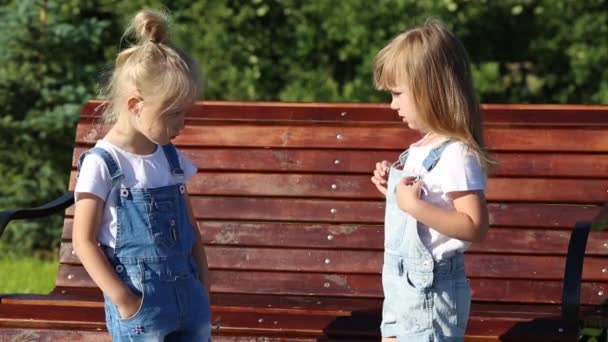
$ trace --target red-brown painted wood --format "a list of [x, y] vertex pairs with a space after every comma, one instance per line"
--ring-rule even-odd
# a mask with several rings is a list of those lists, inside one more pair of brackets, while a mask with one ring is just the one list
[[[302, 272], [237, 271], [227, 270], [213, 270], [211, 274], [213, 293], [248, 293], [286, 295], [325, 296], [352, 297], [357, 298], [369, 297], [382, 298], [381, 280], [379, 275], [310, 273]], [[521, 274], [518, 279], [500, 278], [471, 278], [474, 300], [494, 302], [542, 303], [551, 303], [555, 304], [561, 302], [562, 281], [528, 278]], [[82, 266], [64, 264], [59, 268], [56, 284], [62, 287], [96, 287]], [[581, 296], [581, 304], [596, 305], [603, 303], [608, 289], [606, 282], [588, 281], [582, 283]], [[483, 268], [483, 264], [476, 267]], [[470, 261], [466, 266], [471, 266]], [[474, 273], [479, 271], [470, 270]]]
[[[297, 125], [227, 124], [219, 123], [187, 126], [173, 142], [179, 146], [232, 147], [292, 148], [359, 149], [403, 149], [421, 137], [417, 132], [394, 125], [361, 126], [355, 125], [323, 125], [310, 123]], [[484, 131], [488, 149], [495, 151], [523, 151], [608, 152], [608, 142], [605, 138], [608, 131], [608, 126], [566, 127], [500, 127], [489, 126]], [[91, 124], [79, 123], [76, 133], [76, 142], [80, 144], [92, 142], [103, 137], [99, 128]]]
[[[179, 150], [191, 160], [201, 172], [209, 171], [213, 172], [226, 171], [318, 173], [341, 174], [352, 174], [359, 173], [367, 175], [371, 174], [376, 162], [384, 160], [395, 161], [402, 150], [379, 151], [373, 150], [345, 150], [283, 149], [279, 148], [267, 149], [252, 148], [246, 149], [184, 147]], [[512, 152], [494, 152], [491, 156], [497, 160], [497, 166], [492, 169], [491, 176], [496, 177], [504, 176], [527, 177], [534, 177], [605, 178], [608, 171], [608, 155], [584, 153], [575, 154]], [[75, 147], [72, 164], [72, 168], [75, 170], [79, 156], [88, 149], [91, 145]]]
[[[382, 196], [372, 183], [368, 175], [346, 176], [341, 176], [318, 174], [288, 174], [270, 173], [266, 174], [252, 173], [197, 173], [188, 184], [189, 195], [220, 196], [270, 197], [322, 198], [331, 199], [378, 200], [382, 200]], [[608, 201], [608, 179], [554, 179], [532, 178], [493, 178], [488, 181], [487, 198], [490, 201], [573, 203], [589, 204], [596, 203], [601, 204]], [[75, 174], [70, 178], [75, 182]], [[74, 189], [74, 183], [69, 186]]]
[[[347, 274], [381, 274], [383, 256], [381, 251], [363, 251], [313, 249], [273, 248], [255, 248], [244, 246], [235, 247], [207, 246], [206, 251], [210, 268], [221, 270], [296, 272], [315, 272], [336, 274], [336, 279], [340, 278]], [[476, 278], [561, 280], [564, 274], [565, 256], [546, 256], [487, 254], [468, 253], [466, 256], [467, 276]], [[608, 281], [608, 273], [601, 271], [606, 268], [603, 258], [586, 256], [583, 271], [583, 281]], [[79, 259], [73, 254], [71, 243], [63, 243], [60, 254], [60, 263], [80, 265]]]
[[[395, 111], [390, 109], [388, 103], [343, 103], [259, 102], [219, 101], [198, 101], [186, 116], [192, 120], [202, 119], [271, 121], [282, 120], [329, 121], [345, 122], [354, 121], [387, 122], [401, 122]], [[522, 123], [531, 124], [551, 124], [555, 125], [572, 124], [608, 124], [608, 119], [606, 115], [608, 107], [600, 105], [570, 105], [536, 104], [532, 105], [524, 104], [481, 104], [485, 122], [490, 123], [518, 124]], [[83, 106], [81, 121], [86, 120], [88, 116], [95, 116], [101, 102], [93, 100]]]
[[[379, 201], [359, 201], [355, 202], [328, 200], [308, 200], [273, 198], [263, 198], [193, 197], [192, 202], [195, 215], [200, 220], [243, 220], [306, 222], [323, 222], [349, 224], [364, 223], [382, 224], [384, 213], [384, 204]], [[577, 221], [590, 221], [600, 212], [601, 206], [597, 205], [557, 205], [549, 203], [489, 203], [490, 224], [494, 226], [507, 227], [542, 227], [571, 229]], [[73, 216], [73, 205], [65, 211], [69, 217]]]
[[[194, 211], [207, 250], [211, 272], [215, 335], [227, 341], [285, 339], [307, 341], [334, 335], [351, 340], [377, 339], [382, 292], [379, 272], [382, 262], [384, 202], [369, 180], [376, 160], [392, 160], [420, 135], [408, 129], [386, 104], [363, 104], [199, 102], [188, 115], [186, 130], [174, 142], [200, 169], [189, 185]], [[608, 106], [484, 105], [486, 142], [492, 154], [499, 163], [490, 176], [487, 193], [492, 228], [486, 241], [474, 244], [465, 257], [473, 293], [473, 303], [467, 335], [467, 341], [512, 340], [569, 340], [571, 330], [558, 331], [564, 262], [571, 229], [577, 221], [593, 219], [608, 200]], [[45, 336], [77, 338], [81, 335], [66, 335], [68, 329], [104, 329], [100, 292], [72, 253], [71, 240], [73, 208], [67, 209], [55, 292], [49, 295], [13, 295], [0, 299], [0, 326], [54, 331]], [[581, 290], [582, 318], [602, 320], [604, 314], [597, 311], [608, 290], [608, 277], [604, 260], [608, 250], [608, 232], [593, 232], [588, 243]], [[91, 109], [100, 103], [91, 102], [85, 105], [77, 132], [72, 168], [78, 156], [103, 134], [103, 127], [96, 125]], [[39, 315], [40, 307], [53, 307]]]
[[[384, 234], [382, 225], [371, 225], [355, 224], [351, 225], [329, 224], [312, 224], [292, 223], [211, 221], [201, 220], [198, 224], [202, 238], [205, 244], [223, 246], [249, 246], [299, 248], [321, 248], [337, 250], [345, 249], [354, 250], [363, 249], [379, 251], [383, 249]], [[529, 229], [508, 227], [492, 227], [489, 231], [487, 238], [481, 243], [472, 244], [469, 252], [522, 254], [535, 255], [566, 255], [571, 232], [570, 230], [554, 230], [542, 227]], [[604, 256], [608, 255], [608, 247], [604, 246], [608, 239], [608, 232], [591, 232], [586, 250], [586, 255]], [[63, 240], [71, 240], [72, 220], [68, 217], [64, 223]]]

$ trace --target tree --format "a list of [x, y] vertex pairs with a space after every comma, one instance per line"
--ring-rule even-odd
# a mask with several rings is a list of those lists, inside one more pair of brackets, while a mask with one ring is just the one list
[[[0, 8], [0, 45], [0, 112], [0, 172], [3, 176], [0, 192], [0, 208], [31, 207], [49, 200], [66, 190], [74, 144], [75, 127], [82, 104], [95, 96], [97, 80], [107, 58], [115, 48], [119, 33], [114, 31], [116, 16], [101, 1], [81, 1], [50, 2], [42, 1], [12, 1]], [[47, 220], [12, 224], [0, 240], [6, 245], [18, 244], [25, 251], [36, 249], [48, 250], [57, 246], [60, 239], [61, 217]]]

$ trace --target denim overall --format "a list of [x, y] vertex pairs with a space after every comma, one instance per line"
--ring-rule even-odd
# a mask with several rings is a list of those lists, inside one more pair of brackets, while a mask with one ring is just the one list
[[117, 205], [117, 232], [115, 248], [101, 247], [119, 278], [136, 294], [142, 296], [142, 303], [137, 312], [130, 317], [121, 319], [116, 306], [104, 295], [105, 303], [106, 325], [114, 341], [210, 341], [210, 305], [207, 291], [201, 284], [192, 251], [194, 242], [193, 227], [190, 221], [184, 196], [183, 171], [180, 167], [177, 152], [172, 144], [162, 146], [176, 181], [175, 185], [144, 189], [140, 188], [127, 188], [121, 185], [123, 174], [116, 162], [106, 150], [99, 148], [94, 148], [80, 156], [80, 163], [88, 153], [95, 153], [103, 158], [111, 176], [113, 187], [119, 187]]
[[[403, 177], [414, 176], [423, 176], [401, 170], [408, 156], [409, 150], [405, 150], [390, 168], [386, 198], [385, 227], [385, 248], [382, 280], [384, 293], [383, 314], [381, 329], [382, 337], [396, 337], [400, 342], [431, 341], [463, 341], [470, 308], [470, 287], [465, 274], [463, 253], [458, 253], [448, 258], [436, 261], [420, 239], [417, 220], [399, 208], [396, 199], [396, 186]], [[451, 142], [447, 142], [430, 151], [423, 163], [424, 168], [429, 172], [435, 167], [444, 150]]]

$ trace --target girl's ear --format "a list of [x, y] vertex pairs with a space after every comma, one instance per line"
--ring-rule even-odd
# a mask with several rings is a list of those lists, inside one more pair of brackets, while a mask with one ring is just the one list
[[127, 107], [130, 113], [137, 115], [139, 115], [139, 111], [140, 112], [143, 105], [143, 99], [140, 97], [136, 96], [132, 96], [127, 99]]

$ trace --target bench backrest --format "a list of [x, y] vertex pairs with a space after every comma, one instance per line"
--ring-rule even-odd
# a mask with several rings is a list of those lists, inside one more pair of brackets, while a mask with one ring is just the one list
[[[419, 136], [405, 126], [385, 104], [368, 104], [199, 102], [187, 117], [187, 127], [174, 142], [200, 169], [189, 186], [195, 212], [207, 250], [212, 276], [212, 292], [382, 298], [380, 274], [382, 258], [384, 202], [370, 180], [376, 160], [395, 160], [401, 151]], [[486, 242], [474, 244], [465, 257], [475, 301], [527, 303], [561, 303], [562, 279], [570, 232], [576, 221], [591, 220], [608, 199], [608, 108], [598, 106], [484, 105], [486, 143], [499, 164], [490, 177], [487, 194], [491, 216], [491, 229]], [[600, 304], [608, 294], [608, 232], [592, 232], [587, 246], [581, 297], [582, 304]], [[69, 208], [65, 221], [58, 276], [55, 284], [60, 288], [96, 287], [72, 252], [70, 239], [73, 208]], [[96, 101], [85, 106], [77, 129], [70, 188], [74, 187], [76, 159], [101, 135], [95, 123]]]

